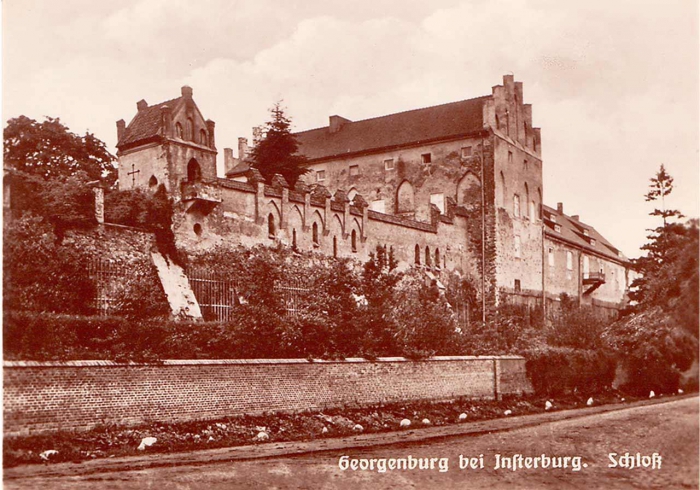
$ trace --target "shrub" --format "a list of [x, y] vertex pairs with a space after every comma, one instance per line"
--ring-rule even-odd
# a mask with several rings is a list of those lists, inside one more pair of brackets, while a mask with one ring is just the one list
[[586, 350], [567, 347], [555, 347], [548, 346], [532, 350], [525, 353], [527, 374], [535, 390], [539, 395], [550, 396], [576, 392], [588, 394], [594, 394], [611, 388], [615, 378], [616, 362], [612, 353], [602, 350]]

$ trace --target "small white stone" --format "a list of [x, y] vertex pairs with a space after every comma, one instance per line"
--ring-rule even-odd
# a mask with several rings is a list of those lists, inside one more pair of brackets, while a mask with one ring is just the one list
[[591, 397], [587, 400], [586, 405], [588, 406], [592, 406], [594, 402], [594, 401], [592, 397]]
[[47, 461], [53, 456], [58, 454], [58, 452], [59, 451], [51, 449], [53, 450], [47, 450], [40, 453], [40, 458], [46, 461]]
[[684, 392], [684, 390], [679, 388], [678, 390], [678, 394], [683, 394]]
[[265, 441], [269, 440], [269, 436], [266, 432], [262, 431], [261, 431], [256, 435], [255, 439], [259, 441]]
[[328, 428], [324, 426], [321, 431], [322, 434], [327, 434], [329, 432]]
[[364, 427], [363, 426], [359, 424], [355, 424], [353, 427], [353, 431], [358, 432], [362, 432], [364, 431]]
[[549, 410], [553, 408], [553, 406], [552, 402], [548, 400], [545, 404], [545, 410]]
[[400, 423], [400, 427], [410, 427], [411, 423], [412, 422], [408, 419], [402, 419]]
[[468, 416], [467, 415], [466, 413], [461, 413], [458, 418], [461, 422], [462, 421], [466, 420]]
[[422, 424], [425, 425], [431, 425], [431, 421], [429, 419], [425, 418], [422, 420]]
[[650, 398], [654, 398], [655, 396], [655, 394], [653, 390], [651, 392], [650, 390], [649, 397]]
[[504, 415], [506, 416], [510, 416], [512, 414], [512, 410], [508, 409], [509, 410], [504, 411]]
[[150, 447], [151, 446], [157, 442], [157, 438], [153, 437], [145, 437], [147, 438], [143, 438], [140, 444], [137, 449], [143, 451], [146, 447]]

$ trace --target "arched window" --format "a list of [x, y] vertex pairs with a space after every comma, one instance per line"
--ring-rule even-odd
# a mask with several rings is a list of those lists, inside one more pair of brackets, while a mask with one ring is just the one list
[[415, 247], [415, 255], [414, 259], [415, 265], [419, 265], [421, 264], [420, 253], [420, 248], [418, 244], [416, 244]]
[[201, 173], [201, 168], [196, 160], [194, 158], [189, 161], [187, 168], [187, 180], [190, 182], [196, 182], [200, 181], [202, 176]]
[[347, 195], [347, 199], [352, 203], [354, 199], [358, 192], [357, 191], [355, 188], [351, 188]]
[[292, 246], [293, 250], [297, 250], [297, 235], [296, 230], [297, 229], [293, 228], [292, 233]]
[[271, 212], [268, 216], [268, 234], [269, 238], [275, 238], [276, 230], [275, 225], [274, 216]]
[[336, 257], [338, 256], [337, 237], [335, 235], [333, 238], [333, 256]]
[[149, 180], [149, 183], [148, 181], [149, 188], [153, 188], [157, 186], [158, 185], [158, 181], [156, 177], [153, 175], [152, 175]]
[[356, 230], [352, 230], [351, 237], [351, 242], [352, 252], [355, 253], [357, 252], [357, 237]]
[[204, 129], [201, 129], [200, 132], [200, 144], [205, 145], [205, 147], [208, 143], [208, 140], [207, 133]]
[[202, 232], [202, 227], [200, 223], [196, 223], [193, 227], [193, 230], [194, 232], [198, 237], [201, 236]]
[[194, 139], [194, 129], [193, 120], [189, 117], [186, 122], [186, 134], [185, 136], [187, 140], [193, 141]]
[[320, 242], [319, 241], [318, 225], [315, 221], [313, 224], [312, 231], [313, 243], [318, 246]]
[[526, 208], [524, 211], [524, 213], [529, 220], [532, 221], [534, 220], [534, 217], [530, 216], [529, 211], [528, 204], [530, 200], [529, 188], [527, 183], [524, 184], [525, 193], [525, 197], [524, 206], [525, 204]]
[[176, 137], [180, 139], [184, 139], [183, 136], [183, 129], [182, 125], [178, 122], [175, 126], [176, 132]]
[[435, 251], [435, 264], [437, 268], [440, 268], [440, 253], [438, 248], [436, 248]]
[[399, 213], [406, 212], [410, 212], [415, 210], [415, 202], [414, 189], [412, 185], [409, 181], [405, 180], [400, 185], [397, 190], [396, 205], [396, 212]]
[[427, 267], [431, 267], [431, 260], [430, 251], [428, 246], [426, 246], [425, 251], [425, 264]]
[[507, 207], [506, 206], [506, 187], [505, 178], [503, 173], [501, 170], [500, 175], [500, 181], [501, 193], [500, 206], [503, 208]]
[[497, 114], [495, 118], [496, 120], [496, 128], [499, 129], [500, 129], [500, 121], [498, 116]]

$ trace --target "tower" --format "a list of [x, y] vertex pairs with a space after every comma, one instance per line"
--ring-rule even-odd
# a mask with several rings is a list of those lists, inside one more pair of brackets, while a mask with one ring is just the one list
[[119, 189], [155, 189], [160, 184], [164, 184], [167, 191], [177, 199], [183, 186], [216, 177], [215, 123], [210, 120], [205, 120], [194, 101], [192, 88], [183, 85], [180, 97], [150, 106], [144, 99], [137, 102], [137, 113], [127, 126], [123, 120], [117, 121], [118, 141], [117, 146], [119, 185]]

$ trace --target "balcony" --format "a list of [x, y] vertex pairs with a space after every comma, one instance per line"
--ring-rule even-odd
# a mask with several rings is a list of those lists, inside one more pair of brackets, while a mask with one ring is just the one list
[[218, 190], [200, 182], [182, 181], [180, 186], [181, 194], [181, 201], [185, 206], [187, 212], [199, 212], [205, 215], [210, 213], [213, 208], [222, 202]]
[[587, 273], [583, 273], [582, 283], [589, 286], [587, 290], [585, 290], [583, 294], [586, 295], [590, 294], [598, 288], [605, 283], [605, 274], [602, 272], [589, 272]]

